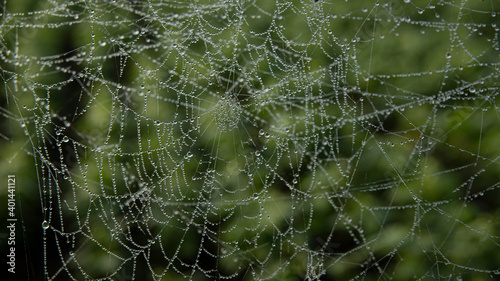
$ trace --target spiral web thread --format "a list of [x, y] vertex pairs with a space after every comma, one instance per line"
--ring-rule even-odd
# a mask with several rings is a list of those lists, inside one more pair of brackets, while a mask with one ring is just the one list
[[51, 280], [182, 280], [226, 279], [235, 280], [317, 280], [350, 279], [373, 280], [493, 278], [499, 274], [500, 255], [498, 215], [500, 156], [497, 143], [499, 131], [499, 2], [494, 0], [476, 1], [145, 1], [52, 1], [32, 1], [21, 7], [13, 1], [4, 1], [0, 31], [2, 41], [0, 53], [4, 90], [3, 117], [15, 124], [14, 133], [23, 144], [11, 159], [29, 156], [43, 217], [44, 259], [43, 277]]

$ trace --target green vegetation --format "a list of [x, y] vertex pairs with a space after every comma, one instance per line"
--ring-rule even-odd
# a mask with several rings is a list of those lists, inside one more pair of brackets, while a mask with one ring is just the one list
[[[481, 280], [498, 278], [500, 267], [500, 183], [499, 33], [500, 4], [494, 0], [453, 2], [421, 1], [138, 1], [6, 1], [2, 5], [0, 29], [1, 112], [0, 127], [0, 178], [6, 181], [9, 174], [16, 175], [17, 279], [44, 280], [348, 280]], [[0, 224], [6, 229], [8, 213], [0, 211]], [[0, 189], [0, 202], [8, 202], [8, 189]], [[6, 242], [0, 243], [1, 254], [10, 251]]]

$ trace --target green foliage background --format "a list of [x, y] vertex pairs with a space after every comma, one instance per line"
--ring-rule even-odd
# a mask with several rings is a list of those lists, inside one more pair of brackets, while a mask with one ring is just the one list
[[[381, 280], [480, 280], [498, 278], [500, 266], [499, 185], [500, 164], [499, 67], [499, 1], [493, 1], [305, 1], [179, 1], [22, 1], [3, 1], [0, 29], [1, 41], [1, 180], [14, 173], [17, 177], [18, 239], [20, 275], [31, 280], [139, 279], [144, 280], [221, 279], [227, 276], [237, 280]], [[6, 188], [1, 189], [0, 202], [7, 202]], [[45, 231], [40, 227], [45, 219], [52, 225]], [[6, 214], [2, 209], [0, 223], [4, 226]], [[2, 237], [1, 253], [8, 248]]]

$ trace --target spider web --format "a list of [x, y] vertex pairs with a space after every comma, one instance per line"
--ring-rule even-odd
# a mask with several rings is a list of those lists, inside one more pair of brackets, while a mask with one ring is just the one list
[[9, 124], [2, 134], [5, 160], [25, 168], [21, 174], [28, 182], [21, 193], [36, 215], [25, 240], [38, 233], [44, 240], [30, 246], [43, 254], [27, 256], [32, 276], [52, 280], [220, 280], [374, 280], [498, 278], [500, 261], [499, 192], [499, 41], [499, 1], [250, 1], [63, 1], [4, 1], [1, 22], [2, 124]]

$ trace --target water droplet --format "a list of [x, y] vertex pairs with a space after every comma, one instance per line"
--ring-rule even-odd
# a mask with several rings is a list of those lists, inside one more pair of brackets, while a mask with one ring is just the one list
[[45, 230], [49, 228], [49, 224], [45, 219], [42, 223], [42, 228]]

